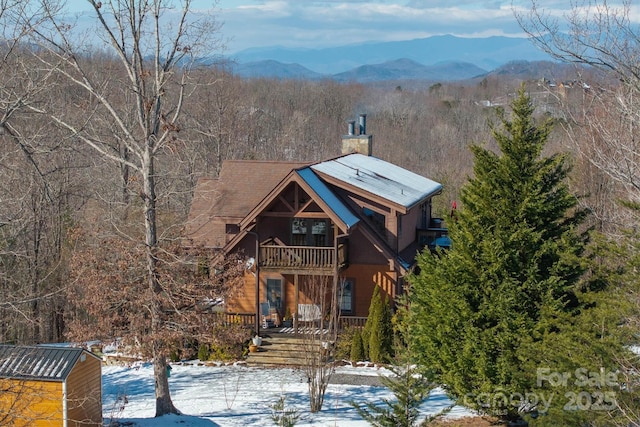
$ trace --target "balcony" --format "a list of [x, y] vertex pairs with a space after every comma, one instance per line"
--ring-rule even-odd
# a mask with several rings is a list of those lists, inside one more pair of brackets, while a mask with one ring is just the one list
[[333, 275], [335, 271], [336, 261], [339, 271], [347, 267], [347, 244], [343, 243], [338, 246], [336, 255], [336, 249], [332, 247], [290, 246], [275, 244], [260, 244], [260, 266], [262, 269], [275, 271], [282, 273], [297, 274], [310, 274]]

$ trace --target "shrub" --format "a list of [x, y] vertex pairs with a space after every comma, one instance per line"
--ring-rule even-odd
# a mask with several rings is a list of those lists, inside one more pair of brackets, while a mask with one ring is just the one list
[[[419, 407], [429, 395], [433, 385], [423, 377], [413, 364], [404, 364], [400, 366], [392, 365], [388, 368], [393, 372], [393, 376], [380, 376], [381, 381], [394, 395], [395, 399], [383, 399], [383, 405], [379, 406], [367, 401], [363, 405], [353, 400], [350, 403], [356, 410], [360, 416], [372, 426], [380, 427], [393, 426], [412, 427], [429, 423], [434, 417], [427, 417], [423, 424], [419, 423], [420, 412]], [[440, 415], [449, 411], [451, 407], [443, 409]]]
[[371, 301], [367, 321], [363, 330], [362, 338], [364, 353], [364, 357], [376, 363], [386, 363], [392, 358], [393, 336], [392, 319], [391, 310], [388, 297], [381, 297], [378, 286], [374, 290]]
[[356, 328], [347, 325], [344, 329], [340, 330], [335, 347], [334, 351], [334, 355], [336, 360], [350, 360], [351, 349], [353, 336], [356, 330]]
[[205, 361], [209, 360], [210, 354], [209, 344], [202, 344], [199, 346], [198, 355], [198, 359], [201, 361]]
[[272, 411], [271, 415], [271, 419], [275, 424], [276, 426], [283, 427], [291, 427], [295, 426], [300, 417], [300, 415], [296, 409], [290, 408], [285, 407], [285, 396], [280, 396], [277, 402], [276, 402], [270, 406]]
[[215, 324], [212, 330], [212, 339], [209, 346], [209, 360], [236, 360], [243, 357], [243, 351], [246, 347], [247, 342], [251, 337], [251, 331], [241, 324], [220, 322]]
[[364, 350], [362, 337], [362, 333], [357, 329], [353, 335], [351, 344], [350, 355], [350, 359], [352, 362], [356, 362], [364, 360]]

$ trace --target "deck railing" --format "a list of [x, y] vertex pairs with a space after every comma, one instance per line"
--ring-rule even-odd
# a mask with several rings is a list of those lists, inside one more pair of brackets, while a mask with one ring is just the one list
[[[327, 269], [334, 267], [336, 260], [336, 251], [334, 247], [294, 246], [270, 245], [260, 245], [260, 266], [270, 268], [291, 268], [314, 269]], [[346, 262], [346, 256], [347, 252], [345, 243], [338, 246], [338, 265], [343, 266]]]
[[344, 316], [339, 318], [340, 329], [351, 328], [363, 328], [366, 322], [367, 317]]
[[[226, 312], [224, 313], [216, 313], [215, 317], [217, 320], [226, 324], [232, 324], [241, 325], [251, 329], [255, 324], [255, 313], [230, 313]], [[363, 328], [368, 317], [345, 316], [341, 316], [338, 321], [341, 330], [347, 328]]]
[[215, 314], [215, 320], [224, 324], [231, 324], [240, 325], [248, 327], [253, 327], [255, 324], [255, 313], [238, 313], [220, 312]]

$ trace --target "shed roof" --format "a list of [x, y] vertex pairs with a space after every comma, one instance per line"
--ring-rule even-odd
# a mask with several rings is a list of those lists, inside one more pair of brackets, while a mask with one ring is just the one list
[[76, 363], [83, 353], [88, 353], [83, 348], [65, 347], [41, 346], [22, 346], [0, 345], [0, 378], [9, 378], [34, 379], [52, 381], [64, 381], [69, 375]]
[[388, 200], [407, 209], [442, 190], [442, 184], [436, 182], [400, 167], [377, 158], [360, 154], [351, 154], [311, 165], [310, 167], [316, 172]]

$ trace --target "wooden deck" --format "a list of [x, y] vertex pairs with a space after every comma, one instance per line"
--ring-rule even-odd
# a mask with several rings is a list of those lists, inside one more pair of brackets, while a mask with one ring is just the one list
[[[226, 319], [224, 321], [230, 324], [241, 324], [249, 328], [255, 326], [255, 313], [219, 313], [218, 316], [222, 316]], [[359, 328], [364, 327], [367, 317], [345, 316], [339, 318], [340, 329], [351, 327], [355, 327]], [[265, 328], [267, 331], [275, 333], [287, 333], [292, 334], [296, 332], [292, 325], [291, 327], [279, 327]], [[299, 322], [298, 328], [302, 328], [305, 326], [303, 322]]]
[[340, 244], [337, 249], [333, 247], [295, 246], [290, 246], [278, 244], [260, 244], [260, 267], [263, 269], [287, 273], [316, 274], [333, 275], [337, 266], [340, 271], [348, 266], [347, 253], [347, 244]]

